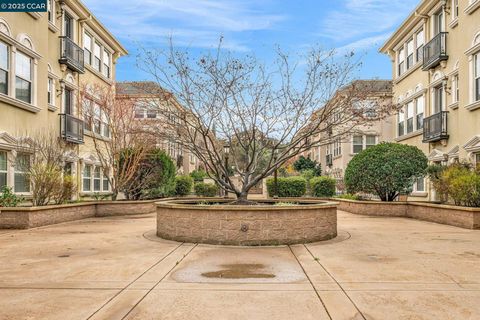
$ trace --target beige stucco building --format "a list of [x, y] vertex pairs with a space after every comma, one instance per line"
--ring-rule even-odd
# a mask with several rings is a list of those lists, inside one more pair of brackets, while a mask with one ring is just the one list
[[[395, 125], [393, 117], [389, 116], [376, 120], [368, 121], [368, 124], [356, 126], [348, 135], [339, 136], [332, 140], [326, 135], [322, 136], [312, 137], [320, 142], [319, 146], [314, 147], [302, 153], [304, 156], [316, 161], [321, 164], [323, 174], [333, 177], [337, 180], [337, 188], [339, 192], [343, 192], [343, 179], [345, 170], [349, 162], [355, 155], [369, 147], [385, 141], [392, 141], [394, 137], [394, 127]], [[355, 86], [368, 88], [368, 95], [361, 97], [361, 101], [355, 102], [364, 105], [371, 105], [373, 110], [377, 105], [383, 110], [387, 106], [392, 105], [392, 85], [390, 80], [360, 80], [353, 82]], [[377, 116], [372, 109], [370, 116], [374, 118]]]
[[65, 170], [76, 178], [80, 196], [90, 196], [94, 193], [108, 193], [110, 188], [104, 176], [110, 174], [102, 169], [97, 160], [90, 135], [96, 134], [108, 139], [109, 132], [104, 115], [98, 115], [98, 125], [93, 128], [84, 127], [79, 91], [83, 86], [94, 84], [109, 87], [114, 85], [116, 60], [127, 52], [115, 38], [92, 14], [79, 0], [49, 0], [48, 13], [0, 13], [0, 187], [4, 185], [11, 186], [15, 192], [29, 196], [29, 185], [20, 166], [14, 163], [19, 160], [28, 161], [29, 153], [19, 154], [16, 150], [19, 138], [34, 135], [40, 132], [53, 132], [69, 143], [69, 151], [65, 156]]
[[176, 138], [177, 130], [176, 126], [181, 125], [182, 121], [177, 118], [184, 112], [184, 108], [178, 102], [173, 95], [163, 90], [157, 83], [149, 81], [141, 81], [139, 82], [120, 82], [116, 84], [116, 98], [120, 101], [126, 101], [133, 104], [134, 116], [136, 120], [143, 123], [146, 130], [151, 131], [157, 143], [156, 147], [165, 151], [172, 159], [176, 163], [178, 172], [182, 174], [188, 174], [200, 167], [200, 160], [184, 146], [182, 145], [181, 140]]
[[[395, 120], [395, 140], [401, 143], [418, 146], [426, 155], [432, 163], [448, 163], [465, 160], [480, 164], [480, 0], [423, 0], [379, 50], [390, 56], [392, 63], [394, 101], [402, 107]], [[411, 196], [412, 200], [435, 200], [435, 193], [427, 181], [421, 179], [415, 185]]]

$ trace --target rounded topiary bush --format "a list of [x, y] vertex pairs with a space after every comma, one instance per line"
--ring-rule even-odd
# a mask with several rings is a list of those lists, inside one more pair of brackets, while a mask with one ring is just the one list
[[[306, 179], [302, 177], [279, 177], [277, 182], [278, 186], [277, 197], [302, 197], [306, 192]], [[274, 178], [269, 178], [266, 183], [267, 185], [267, 191], [269, 196], [271, 197], [275, 196], [275, 191]]]
[[416, 179], [423, 176], [427, 167], [428, 159], [421, 150], [414, 146], [405, 145], [396, 143], [381, 143], [365, 150], [354, 156], [347, 166], [344, 177], [348, 193], [357, 193], [361, 192], [366, 193], [375, 194], [383, 201], [393, 201], [401, 193], [408, 193]]
[[193, 184], [193, 178], [189, 176], [185, 175], [181, 176], [177, 176], [175, 179], [175, 194], [178, 196], [185, 196], [189, 194], [191, 192]]
[[201, 183], [196, 183], [194, 187], [195, 193], [197, 196], [204, 197], [214, 197], [218, 195], [219, 189], [217, 185], [211, 183], [207, 183], [199, 182]]
[[320, 177], [315, 177], [310, 180], [310, 184], [312, 195], [312, 196], [317, 197], [331, 197], [335, 195], [335, 192], [336, 180], [330, 177], [322, 176]]

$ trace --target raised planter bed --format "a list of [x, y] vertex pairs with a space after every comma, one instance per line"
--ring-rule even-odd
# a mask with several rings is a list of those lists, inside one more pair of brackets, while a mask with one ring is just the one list
[[185, 242], [228, 245], [273, 245], [306, 243], [327, 240], [337, 236], [337, 224], [336, 203], [317, 200], [287, 199], [278, 200], [283, 202], [288, 201], [298, 202], [298, 205], [284, 206], [274, 206], [275, 200], [262, 200], [260, 205], [252, 206], [241, 206], [225, 204], [225, 199], [206, 199], [218, 205], [202, 205], [200, 200], [187, 199], [189, 200], [165, 200], [157, 203], [157, 236], [165, 239]]
[[404, 217], [433, 222], [460, 227], [468, 229], [480, 229], [480, 208], [472, 208], [448, 205], [420, 202], [391, 202], [369, 201], [361, 201], [341, 199], [335, 199], [338, 204], [338, 210], [344, 211], [356, 214], [375, 216], [383, 216]]
[[94, 217], [116, 216], [142, 214], [152, 213], [156, 211], [155, 201], [100, 201], [96, 202], [87, 202], [71, 204], [43, 206], [41, 207], [14, 207], [16, 208], [4, 207], [0, 208], [0, 229], [25, 229], [71, 221]]

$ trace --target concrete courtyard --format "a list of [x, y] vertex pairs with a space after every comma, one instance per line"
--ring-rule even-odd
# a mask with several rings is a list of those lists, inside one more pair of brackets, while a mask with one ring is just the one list
[[436, 319], [480, 319], [480, 232], [401, 218], [380, 218], [357, 216], [339, 212], [339, 237], [330, 241], [306, 245], [253, 248], [225, 247], [170, 242], [155, 238], [155, 219], [154, 215], [90, 219], [23, 231], [0, 231], [0, 319], [262, 319]]

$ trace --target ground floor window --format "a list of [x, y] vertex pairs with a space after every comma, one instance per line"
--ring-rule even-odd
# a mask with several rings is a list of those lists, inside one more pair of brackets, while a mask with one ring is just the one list
[[475, 165], [478, 167], [479, 165], [480, 167], [480, 153], [476, 153], [474, 156]]
[[103, 172], [102, 191], [103, 190], [104, 192], [109, 191], [109, 181], [108, 176], [106, 172]]
[[91, 180], [92, 166], [90, 165], [85, 165], [82, 173], [82, 177], [83, 191], [87, 192], [91, 191]]
[[355, 135], [352, 140], [353, 146], [353, 153], [355, 154], [360, 153], [363, 149], [363, 136], [359, 135]]
[[99, 167], [95, 167], [94, 172], [94, 176], [93, 180], [94, 184], [94, 191], [96, 192], [101, 191], [101, 168]]
[[413, 189], [414, 192], [425, 192], [425, 178], [423, 177], [419, 177], [421, 178], [417, 178], [414, 184]]
[[2, 190], [6, 185], [7, 187], [7, 153], [3, 151], [0, 151], [0, 190]]
[[15, 160], [14, 179], [14, 192], [21, 193], [30, 192], [30, 184], [28, 176], [28, 171], [30, 167], [30, 155], [22, 153], [18, 153]]

